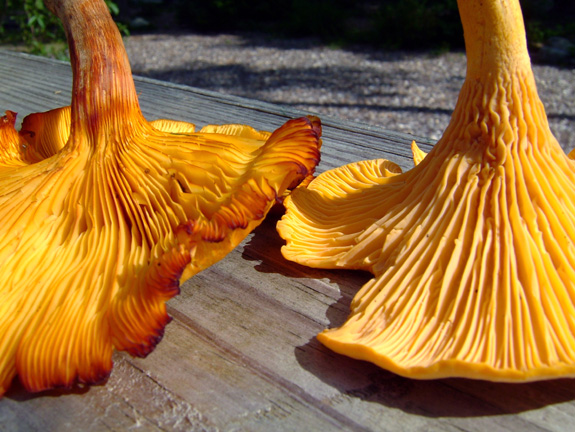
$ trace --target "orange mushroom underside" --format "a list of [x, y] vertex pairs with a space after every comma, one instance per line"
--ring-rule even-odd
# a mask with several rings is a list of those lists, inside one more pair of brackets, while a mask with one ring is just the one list
[[24, 120], [20, 135], [14, 130], [15, 114], [9, 112], [0, 121], [0, 274], [0, 395], [6, 391], [16, 374], [30, 392], [81, 383], [96, 383], [106, 378], [112, 368], [112, 350], [123, 350], [142, 357], [156, 346], [169, 319], [164, 302], [179, 292], [179, 283], [224, 257], [262, 221], [268, 211], [286, 192], [312, 173], [319, 160], [321, 125], [315, 117], [291, 120], [271, 134], [241, 125], [210, 126], [195, 134], [192, 124], [165, 120], [148, 123], [141, 115], [129, 67], [117, 28], [111, 19], [103, 0], [46, 2], [61, 17], [69, 39], [74, 77], [72, 106], [30, 116]]
[[427, 157], [415, 150], [416, 167], [402, 175], [388, 168], [390, 162], [379, 160], [358, 162], [322, 174], [305, 189], [297, 189], [286, 201], [287, 212], [277, 228], [288, 244], [283, 248], [284, 257], [313, 267], [365, 269], [375, 276], [357, 293], [351, 305], [351, 315], [343, 325], [317, 335], [322, 344], [340, 353], [369, 361], [404, 376], [424, 379], [454, 376], [499, 381], [527, 381], [575, 375], [575, 163], [566, 156], [549, 129], [545, 111], [538, 97], [528, 55], [519, 1], [460, 0], [459, 6], [464, 26], [468, 60], [467, 77], [448, 128]]

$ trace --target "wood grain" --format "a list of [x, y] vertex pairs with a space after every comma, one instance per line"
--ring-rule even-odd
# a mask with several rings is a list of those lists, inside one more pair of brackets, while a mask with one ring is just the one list
[[[222, 261], [183, 283], [181, 294], [168, 303], [173, 320], [155, 351], [143, 360], [120, 353], [115, 354], [115, 368], [106, 385], [29, 395], [17, 382], [0, 403], [0, 431], [134, 430], [143, 431], [245, 430], [250, 431], [334, 430], [381, 431], [570, 431], [575, 425], [575, 384], [569, 379], [515, 385], [458, 379], [416, 381], [400, 377], [366, 363], [335, 354], [316, 342], [315, 335], [325, 327], [339, 325], [345, 320], [353, 294], [371, 277], [365, 273], [349, 271], [326, 271], [306, 268], [286, 261], [280, 254], [281, 241], [274, 228], [278, 215], [274, 214]], [[163, 118], [191, 121], [199, 125], [214, 123], [246, 123], [260, 129], [273, 130], [288, 119], [307, 114], [290, 108], [136, 77], [142, 109], [148, 119]], [[0, 109], [18, 111], [20, 119], [29, 113], [69, 104], [71, 79], [69, 66], [64, 63], [0, 50]], [[382, 130], [377, 127], [323, 117], [324, 137], [321, 171], [355, 160], [385, 157], [407, 169], [411, 167], [410, 136]], [[417, 139], [424, 151], [432, 148], [429, 140]]]

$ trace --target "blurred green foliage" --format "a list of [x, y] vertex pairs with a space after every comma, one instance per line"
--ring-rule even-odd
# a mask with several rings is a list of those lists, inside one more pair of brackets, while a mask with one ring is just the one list
[[371, 40], [391, 48], [412, 49], [423, 48], [427, 49], [458, 48], [463, 45], [462, 26], [460, 22], [456, 0], [404, 0], [383, 2], [381, 6], [375, 10], [372, 16], [373, 24], [372, 34], [368, 36]]
[[38, 54], [47, 55], [61, 58], [64, 54], [64, 48], [61, 42], [65, 38], [63, 30], [59, 22], [45, 7], [42, 0], [0, 0], [3, 4], [2, 11], [0, 17], [0, 37], [3, 42], [14, 43], [22, 43], [26, 45], [31, 53]]
[[[227, 31], [259, 31], [281, 36], [311, 36], [320, 38], [325, 42], [338, 44], [359, 43], [369, 44], [388, 49], [446, 49], [463, 47], [463, 35], [456, 0], [279, 0], [275, 2], [264, 0], [155, 0], [156, 8], [163, 10], [172, 10], [178, 27], [183, 30], [216, 32]], [[529, 41], [533, 44], [538, 44], [553, 36], [560, 36], [575, 40], [575, 0], [520, 0], [524, 13]], [[124, 0], [125, 3], [138, 3], [138, 0]]]
[[162, 2], [177, 11], [176, 15], [176, 23], [180, 28], [206, 32], [237, 31], [262, 32], [279, 36], [317, 36], [324, 39], [332, 39], [344, 33], [346, 14], [357, 7], [356, 2], [348, 0], [298, 0], [284, 1], [216, 0], [199, 1], [193, 0], [169, 0]]
[[575, 42], [575, 1], [571, 0], [521, 0], [521, 3], [526, 26], [528, 40], [533, 46], [544, 42], [550, 38], [559, 36]]
[[[128, 24], [120, 28], [125, 31], [132, 25], [133, 31], [204, 32], [261, 32], [278, 37], [315, 37], [326, 43], [339, 46], [361, 43], [387, 49], [443, 50], [463, 47], [463, 38], [456, 0], [279, 0], [275, 1], [261, 0], [105, 0], [117, 20]], [[25, 43], [33, 53], [53, 55], [54, 46], [63, 46], [63, 32], [57, 20], [48, 13], [41, 0], [0, 0], [0, 41]], [[521, 0], [529, 41], [533, 48], [554, 36], [561, 36], [575, 42], [575, 0]]]
[[[45, 6], [42, 0], [0, 0], [0, 42], [25, 45], [30, 53], [62, 59], [66, 60], [67, 56], [64, 31], [59, 21]], [[117, 4], [111, 0], [105, 0], [112, 14], [118, 15], [119, 11]], [[120, 27], [125, 32], [125, 28]]]

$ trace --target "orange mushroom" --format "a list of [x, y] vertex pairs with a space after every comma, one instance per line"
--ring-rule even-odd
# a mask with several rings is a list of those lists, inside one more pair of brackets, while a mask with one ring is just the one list
[[23, 152], [26, 146], [25, 142], [18, 134], [15, 128], [16, 117], [17, 113], [10, 111], [6, 111], [5, 115], [0, 118], [0, 168], [5, 167], [24, 165], [26, 164], [23, 159]]
[[112, 350], [124, 350], [135, 356], [146, 356], [160, 340], [169, 320], [164, 303], [179, 292], [179, 283], [222, 258], [262, 221], [268, 210], [285, 191], [312, 173], [319, 159], [320, 127], [318, 118], [293, 119], [271, 134], [240, 125], [212, 126], [205, 132], [193, 133], [191, 124], [166, 121], [148, 123], [142, 116], [123, 43], [103, 0], [46, 0], [47, 5], [60, 17], [67, 33], [74, 77], [71, 108], [64, 108], [26, 118], [20, 137], [13, 131], [14, 115], [10, 113], [0, 121], [0, 328], [0, 395], [6, 391], [16, 374], [30, 392], [80, 383], [96, 383], [106, 378], [112, 368]]
[[366, 269], [375, 275], [357, 294], [351, 305], [351, 315], [342, 326], [322, 332], [317, 338], [330, 349], [355, 358], [367, 360], [401, 375], [414, 378], [464, 377], [497, 381], [528, 381], [575, 375], [575, 165], [562, 150], [549, 128], [545, 112], [538, 96], [528, 54], [519, 0], [458, 0], [468, 56], [467, 74], [451, 122], [441, 138], [424, 160], [414, 147], [417, 164], [412, 170], [398, 175], [385, 169], [387, 162], [382, 160], [358, 162], [320, 175], [307, 189], [298, 189], [286, 200], [287, 212], [277, 228], [287, 243], [282, 252], [289, 259], [314, 267]]

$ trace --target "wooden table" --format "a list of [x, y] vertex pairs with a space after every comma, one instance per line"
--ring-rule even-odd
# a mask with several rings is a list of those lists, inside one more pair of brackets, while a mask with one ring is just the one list
[[[132, 430], [137, 431], [179, 430], [266, 431], [350, 430], [397, 431], [575, 431], [575, 380], [565, 379], [527, 384], [505, 384], [459, 379], [420, 381], [405, 379], [362, 361], [356, 361], [333, 353], [317, 342], [314, 336], [325, 327], [340, 325], [346, 318], [353, 295], [370, 276], [362, 272], [313, 270], [288, 262], [279, 254], [282, 241], [274, 230], [278, 215], [272, 215], [226, 258], [184, 283], [180, 295], [169, 302], [169, 313], [174, 317], [157, 349], [144, 360], [116, 352], [114, 372], [104, 386], [29, 395], [17, 382], [0, 402], [0, 431]], [[166, 118], [191, 121], [199, 125], [214, 123], [246, 123], [260, 129], [273, 130], [289, 119], [306, 113], [289, 108], [136, 77], [142, 108], [147, 119]], [[17, 110], [20, 119], [28, 113], [70, 104], [71, 72], [65, 63], [0, 50], [0, 110]], [[323, 154], [319, 172], [355, 160], [384, 157], [399, 163], [405, 169], [412, 167], [409, 136], [386, 131], [381, 128], [324, 117]], [[422, 149], [429, 150], [432, 143], [419, 139]]]

